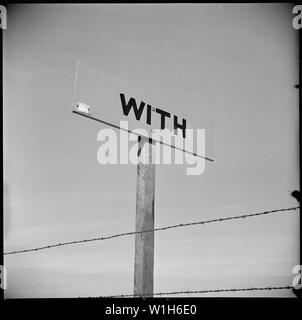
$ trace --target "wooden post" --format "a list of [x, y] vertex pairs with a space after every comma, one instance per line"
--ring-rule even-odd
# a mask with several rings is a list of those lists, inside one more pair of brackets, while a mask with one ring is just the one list
[[[154, 205], [155, 183], [155, 164], [152, 164], [152, 141], [139, 137], [138, 161], [137, 170], [137, 188], [136, 211], [136, 231], [140, 231], [154, 229]], [[154, 232], [147, 232], [140, 234], [136, 234], [135, 241], [135, 253], [134, 276], [134, 295], [143, 296], [153, 297], [154, 256]]]

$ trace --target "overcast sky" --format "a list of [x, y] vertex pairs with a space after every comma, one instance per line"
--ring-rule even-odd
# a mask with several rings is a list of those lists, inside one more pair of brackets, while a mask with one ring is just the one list
[[[174, 114], [184, 115], [200, 124], [207, 118], [213, 125], [206, 134], [206, 154], [216, 162], [207, 162], [204, 175], [186, 176], [185, 165], [156, 165], [155, 227], [297, 206], [289, 192], [298, 188], [298, 90], [293, 87], [298, 81], [298, 32], [292, 28], [292, 9], [290, 5], [270, 4], [178, 5], [16, 5], [8, 8], [7, 30], [3, 30], [4, 66], [4, 157], [5, 203], [5, 251], [23, 249], [55, 243], [108, 235], [135, 230], [136, 165], [101, 165], [97, 161], [97, 151], [100, 145], [97, 135], [103, 125], [72, 114], [75, 71], [77, 60], [129, 83], [139, 91], [147, 92], [147, 100]], [[155, 261], [154, 292], [261, 286], [292, 285], [292, 268], [299, 263], [299, 228], [297, 211], [255, 218], [177, 229], [155, 233]], [[5, 261], [8, 275], [6, 297], [71, 297], [128, 294], [133, 292], [134, 236], [51, 249], [43, 251], [6, 256]], [[255, 293], [255, 295], [292, 296], [288, 291]], [[98, 114], [102, 114], [103, 104], [93, 106]]]

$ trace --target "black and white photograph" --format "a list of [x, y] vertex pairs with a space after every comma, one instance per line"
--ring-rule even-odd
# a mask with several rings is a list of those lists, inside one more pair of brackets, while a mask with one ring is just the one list
[[5, 300], [15, 299], [118, 298], [116, 304], [108, 303], [103, 313], [104, 319], [120, 315], [119, 319], [137, 318], [143, 314], [196, 314], [196, 306], [179, 304], [175, 309], [149, 303], [148, 310], [137, 307], [119, 307], [118, 302], [125, 298], [301, 298], [301, 280], [299, 126], [299, 31], [302, 26], [302, 5], [286, 3], [89, 3], [1, 4], [3, 123], [3, 262], [1, 268], [1, 286]]

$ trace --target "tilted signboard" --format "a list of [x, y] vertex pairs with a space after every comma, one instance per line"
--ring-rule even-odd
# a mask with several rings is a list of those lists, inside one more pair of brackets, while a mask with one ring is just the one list
[[[200, 121], [193, 116], [194, 122], [186, 112], [180, 113], [181, 110], [186, 110], [186, 105], [179, 107], [179, 101], [176, 96], [176, 101], [171, 102], [172, 107], [162, 106], [159, 104], [160, 94], [152, 97], [152, 90], [144, 89], [120, 78], [115, 77], [104, 71], [96, 69], [86, 64], [80, 63], [76, 72], [75, 93], [75, 111], [88, 115], [101, 120], [107, 124], [111, 124], [115, 127], [121, 127], [131, 132], [152, 138], [155, 141], [164, 141], [165, 144], [201, 157], [206, 159], [205, 152], [205, 129], [209, 127], [209, 122]], [[202, 141], [198, 141], [197, 136], [198, 133], [203, 135]], [[172, 138], [165, 140], [167, 132], [171, 134]]]

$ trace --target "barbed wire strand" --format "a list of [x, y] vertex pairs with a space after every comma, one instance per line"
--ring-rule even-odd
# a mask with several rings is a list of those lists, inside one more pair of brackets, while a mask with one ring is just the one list
[[[181, 291], [161, 292], [153, 293], [153, 295], [144, 295], [143, 297], [145, 298], [155, 296], [175, 295], [182, 294], [200, 294], [213, 293], [234, 292], [254, 291], [258, 291], [279, 290], [286, 290], [293, 289], [293, 287], [291, 286], [269, 286], [267, 287], [260, 287], [240, 288], [218, 289], [193, 290]], [[142, 295], [128, 294], [124, 294], [126, 295], [103, 296], [100, 297], [105, 298], [115, 298], [134, 297], [142, 297]]]
[[52, 248], [70, 245], [84, 243], [99, 241], [107, 240], [120, 237], [146, 233], [153, 232], [162, 231], [175, 228], [185, 227], [197, 225], [203, 225], [212, 223], [221, 222], [238, 219], [242, 219], [259, 216], [271, 214], [280, 212], [293, 211], [299, 209], [299, 205], [298, 207], [294, 207], [288, 208], [278, 209], [256, 213], [247, 214], [236, 216], [217, 218], [209, 220], [205, 220], [192, 222], [188, 223], [184, 223], [162, 227], [146, 230], [120, 233], [108, 236], [86, 239], [78, 240], [60, 243], [28, 249], [5, 252], [4, 255], [10, 255], [31, 252], [49, 249]]

